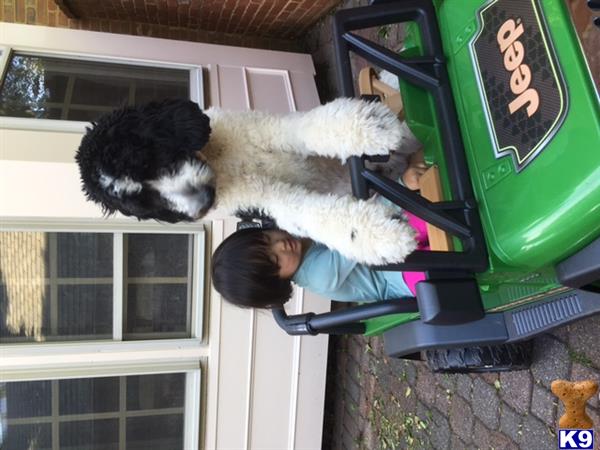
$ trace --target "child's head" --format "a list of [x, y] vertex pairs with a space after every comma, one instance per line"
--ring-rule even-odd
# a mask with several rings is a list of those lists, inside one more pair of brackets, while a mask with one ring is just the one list
[[292, 291], [291, 278], [300, 265], [302, 257], [302, 242], [281, 230], [265, 230], [252, 228], [237, 231], [223, 241], [215, 251], [212, 260], [212, 280], [216, 290], [228, 301], [239, 306], [263, 308], [269, 308], [281, 306], [291, 297]]

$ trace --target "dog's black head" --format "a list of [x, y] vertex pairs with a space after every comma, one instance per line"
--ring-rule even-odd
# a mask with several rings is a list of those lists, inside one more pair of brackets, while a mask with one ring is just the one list
[[197, 154], [208, 141], [210, 133], [209, 119], [194, 102], [184, 100], [172, 99], [159, 102], [154, 102], [134, 108], [124, 107], [103, 116], [87, 129], [76, 155], [84, 192], [88, 199], [100, 204], [105, 214], [111, 214], [118, 211], [127, 216], [134, 216], [140, 219], [155, 219], [171, 223], [194, 220], [204, 215], [214, 202], [215, 192], [213, 171]]

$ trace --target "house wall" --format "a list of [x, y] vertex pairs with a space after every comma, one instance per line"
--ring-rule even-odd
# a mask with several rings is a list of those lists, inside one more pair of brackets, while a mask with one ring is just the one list
[[96, 18], [119, 19], [126, 17], [137, 22], [166, 24], [212, 31], [218, 31], [236, 34], [287, 37], [298, 37], [320, 17], [326, 13], [340, 1], [334, 0], [246, 0], [205, 1], [193, 0], [181, 2], [170, 2], [166, 0], [145, 0], [137, 1], [107, 0], [93, 4], [86, 0], [62, 0], [75, 15], [84, 18]]
[[594, 24], [593, 20], [598, 14], [592, 12], [591, 8], [588, 7], [587, 2], [583, 2], [576, 0], [565, 0], [570, 12], [584, 53], [598, 92], [600, 93], [600, 53], [597, 48], [600, 48], [600, 33], [598, 29]]
[[224, 0], [212, 1], [190, 0], [183, 1], [161, 0], [105, 0], [93, 2], [86, 0], [60, 0], [79, 19], [69, 18], [57, 6], [54, 0], [0, 0], [0, 21], [41, 25], [117, 33], [238, 46], [293, 51], [301, 50], [302, 44], [298, 41], [311, 26], [338, 4], [340, 0]]
[[[202, 449], [320, 448], [321, 443], [327, 348], [327, 337], [291, 337], [282, 332], [268, 313], [235, 308], [223, 303], [216, 291], [211, 291], [206, 300], [207, 358], [203, 363]], [[83, 31], [12, 24], [3, 24], [0, 44], [18, 50], [116, 58], [128, 61], [158, 62], [204, 67], [205, 104], [241, 110], [253, 108], [281, 113], [293, 110], [304, 110], [319, 104], [311, 58], [307, 55], [257, 50]], [[82, 133], [14, 129], [0, 121], [0, 219], [47, 220], [65, 219], [102, 220], [99, 208], [84, 199], [79, 186], [79, 177], [73, 157]], [[298, 290], [288, 312], [323, 311], [328, 309], [329, 302]], [[229, 218], [211, 223], [210, 244], [214, 247], [235, 229], [235, 219]]]

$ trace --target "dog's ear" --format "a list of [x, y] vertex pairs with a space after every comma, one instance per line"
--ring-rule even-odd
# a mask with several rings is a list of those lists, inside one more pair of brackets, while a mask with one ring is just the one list
[[210, 133], [210, 120], [193, 101], [177, 99], [170, 99], [159, 102], [153, 102], [137, 107], [123, 107], [102, 116], [87, 129], [75, 158], [79, 164], [84, 188], [92, 183], [98, 184], [103, 174], [116, 179], [127, 177], [137, 182], [156, 178], [160, 170], [172, 167], [174, 162], [196, 158], [196, 153], [207, 143]]
[[203, 113], [197, 104], [189, 100], [175, 99], [168, 99], [161, 102], [153, 102], [139, 108], [139, 112], [142, 120], [138, 132], [141, 137], [158, 143], [163, 149], [170, 148], [180, 152], [182, 151], [193, 157], [196, 151], [201, 150], [208, 141], [211, 131], [209, 117]]
[[197, 104], [187, 100], [171, 99], [158, 102], [154, 102], [134, 108], [124, 107], [103, 116], [93, 123], [92, 127], [87, 129], [76, 155], [76, 160], [79, 166], [83, 189], [88, 199], [101, 204], [106, 214], [123, 209], [124, 197], [132, 198], [139, 195], [145, 181], [155, 179], [165, 171], [172, 170], [177, 167], [179, 162], [196, 158], [196, 154], [208, 141], [210, 133], [210, 120], [200, 109]]

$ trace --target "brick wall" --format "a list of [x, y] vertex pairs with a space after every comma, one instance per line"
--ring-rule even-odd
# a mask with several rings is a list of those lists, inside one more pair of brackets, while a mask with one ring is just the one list
[[91, 2], [87, 0], [67, 0], [66, 3], [74, 14], [82, 18], [93, 18], [115, 20], [131, 20], [136, 22], [149, 23], [237, 34], [283, 38], [298, 38], [323, 15], [339, 2], [335, 0], [105, 0], [101, 2]]
[[597, 50], [600, 48], [600, 30], [593, 25], [593, 20], [596, 16], [600, 17], [599, 13], [594, 13], [587, 6], [586, 2], [575, 0], [565, 0], [570, 10], [575, 26], [578, 35], [582, 45], [584, 52], [598, 91], [600, 92], [600, 51]]
[[302, 38], [306, 30], [338, 4], [341, 0], [104, 0], [100, 1], [80, 0], [62, 0], [61, 3], [78, 19], [68, 18], [53, 0], [0, 0], [0, 21], [136, 35], [257, 48], [297, 51], [303, 50]]

